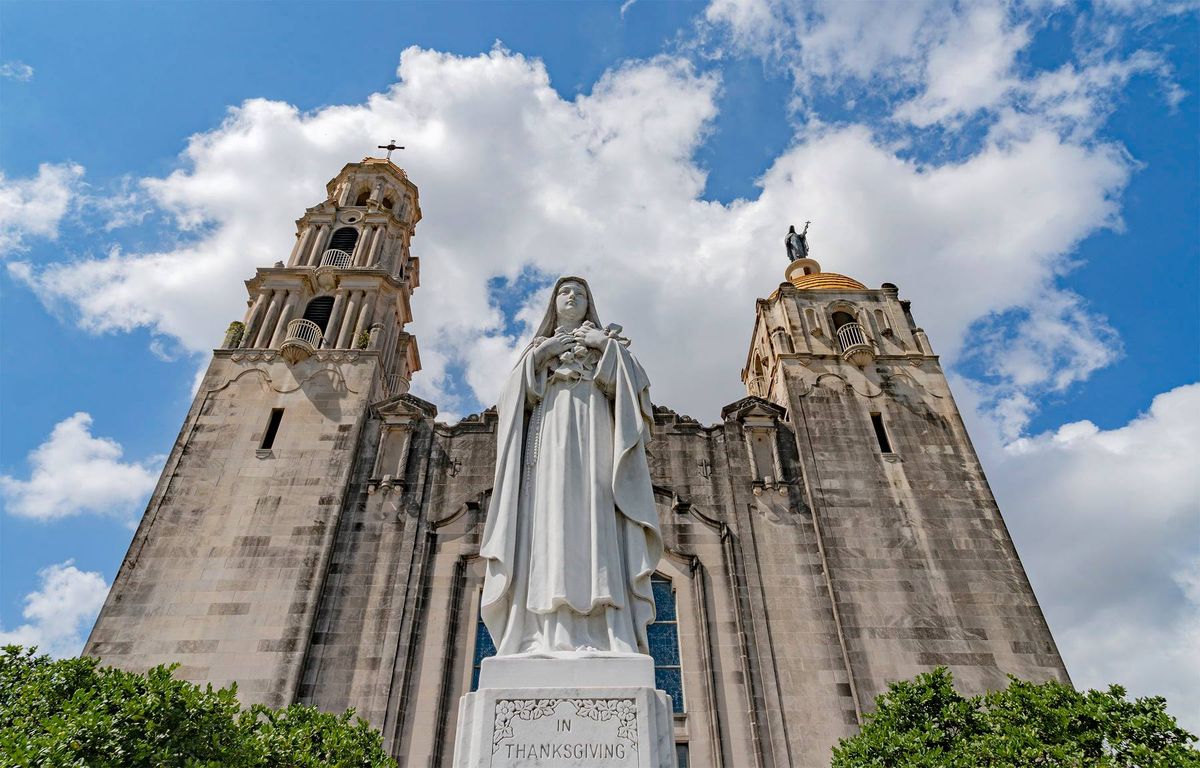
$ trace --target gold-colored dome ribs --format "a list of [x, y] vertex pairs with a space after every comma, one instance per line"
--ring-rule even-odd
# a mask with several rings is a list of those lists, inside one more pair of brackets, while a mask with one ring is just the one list
[[807, 290], [867, 290], [866, 286], [852, 278], [838, 273], [826, 272], [819, 272], [807, 274], [798, 272], [789, 275], [790, 282], [797, 288]]

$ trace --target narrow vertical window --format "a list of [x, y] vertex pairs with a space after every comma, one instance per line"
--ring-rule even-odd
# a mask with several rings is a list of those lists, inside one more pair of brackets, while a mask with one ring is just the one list
[[870, 413], [871, 419], [881, 452], [886, 453], [892, 453], [891, 445], [880, 413]]
[[280, 408], [272, 409], [268, 424], [261, 443], [260, 449], [264, 450], [271, 449], [276, 438], [283, 415], [284, 409]]
[[651, 581], [656, 611], [655, 621], [647, 627], [650, 654], [654, 658], [656, 687], [671, 695], [674, 713], [684, 712], [680, 653], [675, 595], [670, 580], [655, 574]]
[[482, 659], [493, 657], [497, 652], [493, 642], [480, 614], [476, 625], [472, 677], [470, 691], [476, 691], [478, 687]]
[[689, 751], [687, 743], [676, 743], [677, 767], [680, 768], [689, 768]]

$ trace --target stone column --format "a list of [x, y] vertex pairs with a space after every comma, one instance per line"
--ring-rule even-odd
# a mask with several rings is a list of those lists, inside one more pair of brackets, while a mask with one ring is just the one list
[[378, 264], [383, 243], [387, 240], [387, 229], [386, 225], [380, 225], [377, 230], [371, 246], [365, 266], [372, 267]]
[[239, 347], [244, 348], [248, 348], [252, 347], [253, 341], [258, 330], [258, 326], [267, 302], [267, 293], [260, 291], [252, 305], [248, 310], [244, 323], [243, 337]]
[[291, 256], [289, 260], [289, 266], [305, 266], [307, 257], [307, 250], [312, 231], [311, 226], [305, 226], [303, 230], [298, 235], [296, 243], [293, 248]]
[[324, 243], [326, 232], [328, 225], [324, 224], [320, 224], [316, 226], [316, 231], [312, 240], [312, 246], [311, 251], [304, 263], [307, 266], [319, 266], [324, 249]]
[[384, 326], [380, 335], [380, 339], [373, 348], [382, 349], [383, 351], [381, 365], [382, 371], [385, 376], [393, 373], [393, 367], [395, 352], [395, 341], [394, 337], [398, 326], [394, 322]]
[[275, 332], [272, 337], [271, 347], [274, 348], [281, 346], [286, 337], [288, 323], [293, 317], [300, 295], [298, 290], [289, 290], [286, 294], [286, 299], [283, 305], [278, 322], [277, 321]]
[[352, 266], [356, 267], [365, 265], [374, 233], [377, 229], [377, 225], [365, 225], [362, 230], [354, 251], [352, 255]]
[[371, 338], [368, 349], [375, 350], [380, 348], [380, 341], [386, 337], [386, 328], [385, 319], [387, 315], [388, 303], [383, 295], [376, 294], [374, 305], [375, 309], [371, 316], [370, 324]]
[[283, 291], [273, 290], [270, 301], [260, 329], [256, 336], [256, 340], [253, 348], [260, 349], [269, 347], [275, 325], [283, 298]]
[[353, 347], [353, 334], [364, 291], [353, 291], [347, 296], [346, 309], [338, 338], [337, 347], [343, 349]]
[[341, 325], [347, 296], [345, 290], [338, 290], [332, 307], [329, 321], [325, 333], [325, 348], [337, 348], [338, 334]]
[[375, 300], [375, 294], [364, 295], [354, 330], [351, 346], [358, 349], [358, 340], [361, 336], [362, 332], [369, 329]]

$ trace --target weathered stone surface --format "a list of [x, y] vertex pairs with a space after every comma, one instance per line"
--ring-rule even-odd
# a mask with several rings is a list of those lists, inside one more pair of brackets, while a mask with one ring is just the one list
[[[757, 304], [744, 378], [749, 396], [725, 408], [715, 424], [703, 424], [665, 408], [657, 409], [649, 460], [666, 555], [658, 568], [676, 595], [684, 711], [671, 717], [673, 740], [687, 747], [691, 766], [826, 766], [831, 744], [851, 733], [887, 683], [945, 663], [968, 693], [1005, 685], [1007, 673], [1034, 680], [1067, 677], [936, 358], [894, 287], [866, 291], [849, 279], [821, 282], [806, 274], [810, 290], [788, 283]], [[478, 552], [495, 462], [495, 414], [486, 412], [451, 425], [436, 422], [436, 407], [384, 385], [383, 366], [396, 352], [323, 349], [292, 366], [271, 349], [217, 351], [84, 652], [131, 670], [178, 661], [181, 676], [198, 682], [237, 683], [242, 700], [277, 705], [301, 700], [335, 712], [351, 707], [381, 729], [387, 746], [404, 766], [450, 766], [461, 698], [472, 686], [483, 568]], [[839, 312], [858, 319], [872, 358], [860, 368], [845, 359], [833, 322]], [[268, 452], [259, 448], [272, 408], [285, 409], [276, 442]], [[890, 444], [884, 452], [874, 427], [875, 413]], [[401, 326], [382, 333], [408, 345]], [[404, 280], [415, 279], [415, 267], [397, 267]], [[394, 262], [407, 264], [407, 239]]]
[[531, 765], [549, 768], [677, 768], [671, 731], [670, 703], [665, 695], [651, 688], [599, 687], [513, 688], [484, 688], [464, 696], [458, 713], [463, 724], [456, 750], [454, 768], [524, 768]]

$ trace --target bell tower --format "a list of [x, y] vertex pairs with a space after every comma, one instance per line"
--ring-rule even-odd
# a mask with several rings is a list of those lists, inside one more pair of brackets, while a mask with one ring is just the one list
[[237, 681], [243, 703], [287, 704], [295, 699], [343, 509], [357, 502], [352, 487], [361, 458], [360, 445], [380, 408], [408, 397], [409, 381], [420, 365], [416, 341], [404, 328], [411, 319], [410, 298], [419, 281], [419, 263], [409, 252], [414, 229], [421, 217], [417, 187], [390, 159], [368, 158], [345, 166], [326, 186], [326, 197], [299, 217], [294, 248], [245, 282], [249, 295], [244, 318], [231, 324], [204, 377], [84, 652], [111, 664], [140, 671], [160, 663], [180, 663], [179, 677], [222, 685]]
[[826, 271], [809, 255], [806, 240], [801, 248], [790, 247], [786, 281], [756, 306], [755, 325], [742, 378], [749, 395], [786, 410], [793, 445], [785, 446], [797, 459], [805, 511], [811, 522], [848, 684], [846, 688], [858, 717], [891, 680], [908, 678], [939, 664], [950, 668], [959, 687], [972, 693], [1005, 687], [1008, 673], [1028, 680], [1067, 679], [1066, 672], [1000, 513], [937, 356], [896, 285], [885, 283], [875, 290], [850, 277]]
[[326, 185], [327, 197], [297, 220], [296, 241], [285, 267], [282, 261], [269, 268], [262, 268], [246, 283], [250, 296], [244, 321], [232, 324], [224, 346], [228, 349], [276, 350], [293, 365], [321, 350], [366, 350], [380, 353], [378, 391], [389, 396], [407, 392], [411, 376], [420, 366], [415, 340], [402, 329], [411, 319], [410, 296], [419, 283], [419, 260], [410, 255], [411, 238], [421, 215], [417, 188], [402, 170], [387, 159], [367, 158], [360, 162], [348, 164]]

